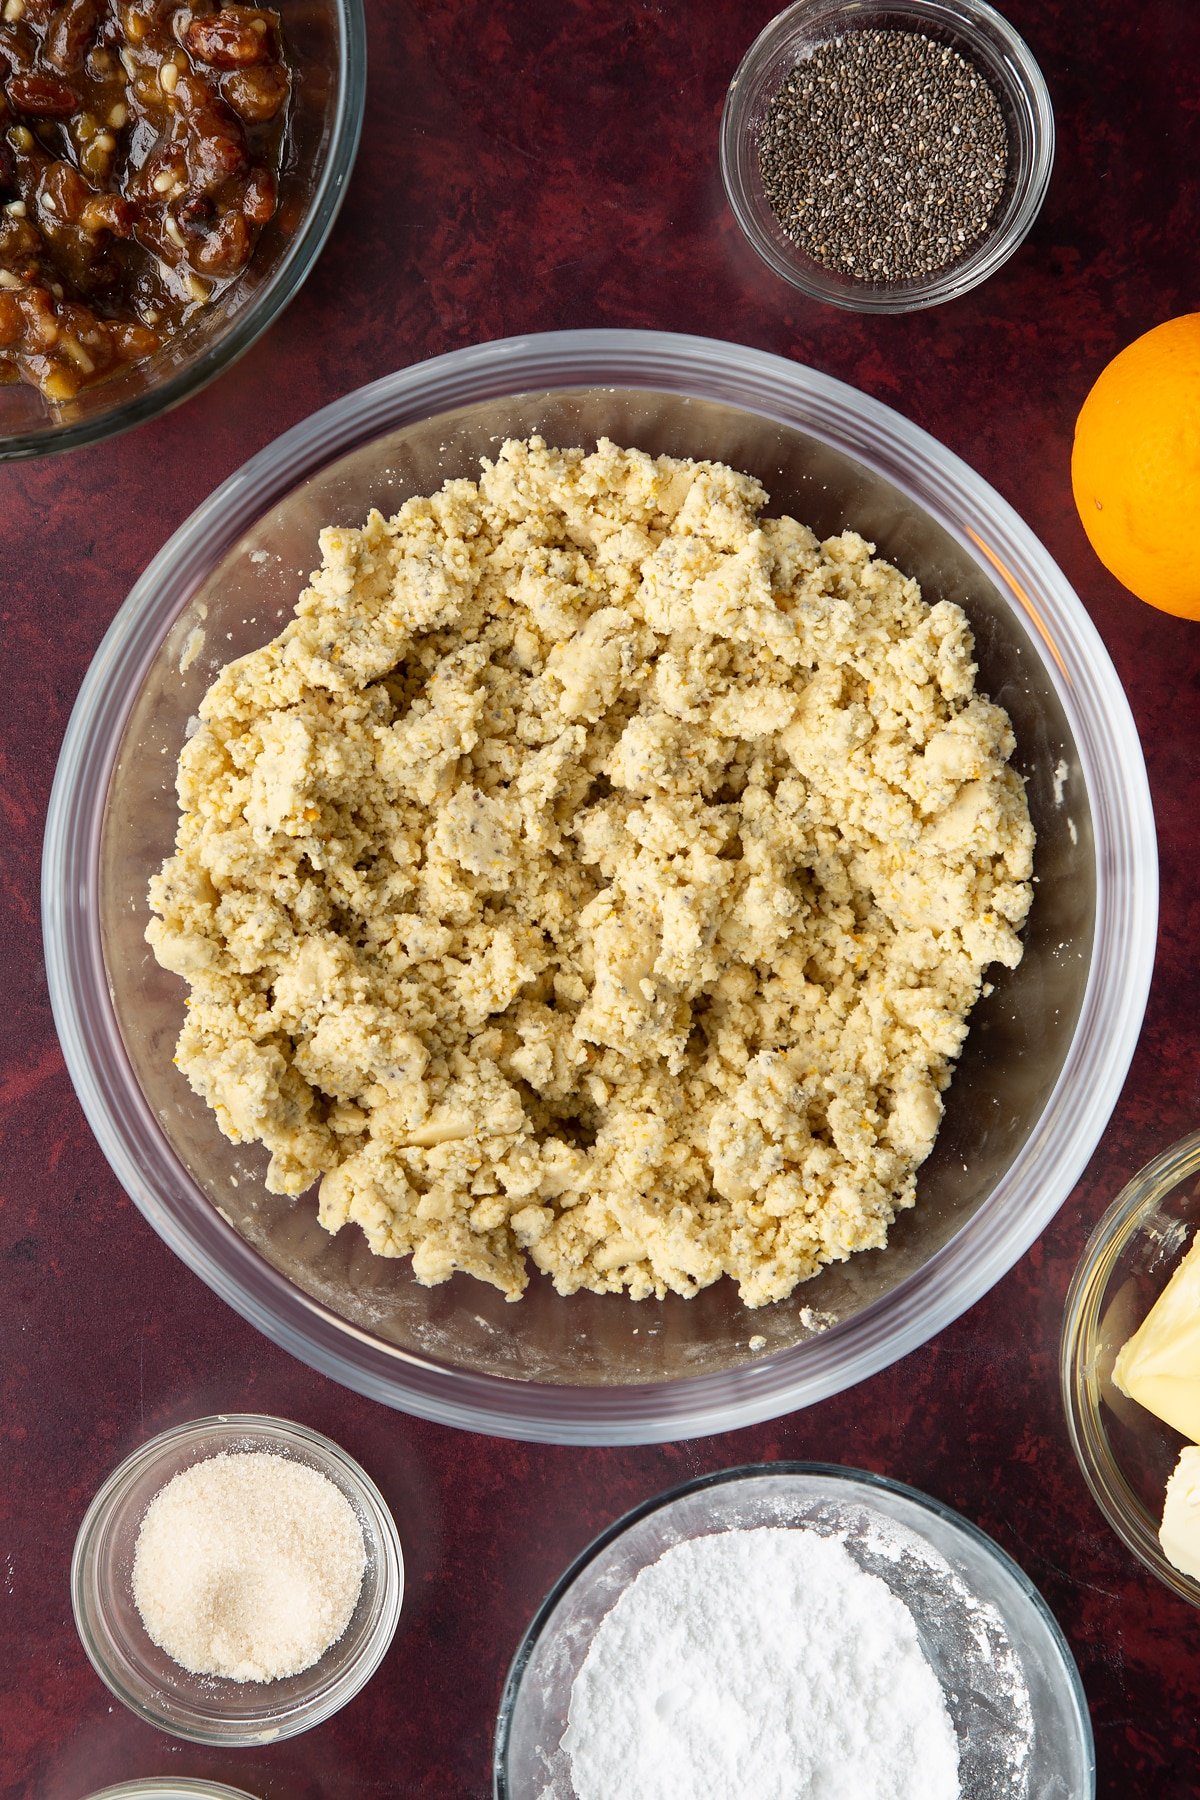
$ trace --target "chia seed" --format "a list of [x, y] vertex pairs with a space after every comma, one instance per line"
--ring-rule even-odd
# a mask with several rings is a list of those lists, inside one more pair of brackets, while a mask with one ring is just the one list
[[822, 43], [786, 77], [771, 99], [759, 136], [758, 157], [765, 195], [783, 231], [813, 259], [830, 269], [866, 282], [889, 282], [932, 274], [959, 260], [984, 236], [1004, 191], [1009, 152], [1008, 133], [998, 98], [981, 70], [957, 51], [919, 32], [864, 28]]

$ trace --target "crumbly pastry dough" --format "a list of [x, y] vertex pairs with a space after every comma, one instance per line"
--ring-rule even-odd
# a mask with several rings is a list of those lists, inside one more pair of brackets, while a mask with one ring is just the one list
[[416, 1279], [432, 1285], [462, 1269], [518, 1299], [535, 1264], [559, 1289], [691, 1294], [728, 1273], [750, 1307], [780, 1299], [824, 1264], [882, 1244], [935, 1137], [951, 1072], [988, 964], [1017, 965], [1029, 899], [1033, 835], [1007, 714], [975, 691], [971, 633], [960, 607], [934, 603], [852, 531], [822, 543], [792, 518], [765, 519], [761, 484], [720, 464], [655, 458], [602, 441], [592, 455], [533, 440], [508, 443], [481, 475], [321, 537], [323, 564], [281, 635], [220, 673], [180, 760], [177, 852], [151, 881], [149, 943], [192, 988], [176, 1061], [229, 1138], [268, 1146], [270, 1191], [297, 1196], [320, 1180], [319, 1218], [332, 1233], [353, 1220], [378, 1255], [411, 1255]]

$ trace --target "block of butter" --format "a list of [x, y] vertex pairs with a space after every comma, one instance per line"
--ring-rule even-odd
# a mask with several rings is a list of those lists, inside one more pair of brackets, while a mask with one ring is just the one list
[[1193, 1441], [1200, 1442], [1200, 1231], [1144, 1321], [1118, 1352], [1112, 1378], [1118, 1389]]
[[1200, 1582], [1200, 1449], [1189, 1446], [1182, 1451], [1176, 1468], [1167, 1485], [1160, 1539], [1165, 1558], [1177, 1569]]

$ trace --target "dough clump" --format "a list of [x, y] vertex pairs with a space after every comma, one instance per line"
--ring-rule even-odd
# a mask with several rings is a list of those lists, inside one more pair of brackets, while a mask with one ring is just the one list
[[825, 1264], [882, 1245], [935, 1138], [947, 1084], [988, 965], [1016, 966], [1030, 898], [1033, 834], [1008, 715], [975, 691], [972, 634], [958, 605], [934, 603], [851, 530], [823, 543], [795, 519], [763, 517], [765, 489], [733, 469], [617, 448], [554, 449], [534, 437], [387, 518], [321, 532], [322, 564], [279, 637], [221, 671], [180, 760], [177, 852], [151, 881], [149, 943], [192, 990], [176, 1061], [230, 1139], [266, 1145], [270, 1191], [298, 1196], [319, 1180], [319, 1218], [331, 1233], [353, 1221], [378, 1255], [410, 1256], [417, 1280], [434, 1285], [461, 1269], [518, 1299], [534, 1264], [559, 1290], [690, 1295], [727, 1273], [749, 1307], [781, 1299]]

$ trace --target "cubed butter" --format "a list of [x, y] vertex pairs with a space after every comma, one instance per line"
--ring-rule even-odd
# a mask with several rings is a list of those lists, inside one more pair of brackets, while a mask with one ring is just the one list
[[1114, 1364], [1113, 1379], [1118, 1389], [1194, 1442], [1200, 1441], [1200, 1231], [1138, 1331], [1122, 1346]]
[[1163, 1551], [1168, 1561], [1177, 1569], [1200, 1582], [1200, 1449], [1190, 1446], [1182, 1451], [1177, 1466], [1167, 1485], [1160, 1538]]

